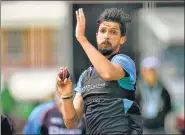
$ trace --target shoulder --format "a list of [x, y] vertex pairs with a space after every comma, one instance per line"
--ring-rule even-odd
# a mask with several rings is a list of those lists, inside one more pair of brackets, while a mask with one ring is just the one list
[[126, 72], [130, 74], [131, 73], [133, 73], [135, 77], [136, 71], [135, 72], [136, 69], [135, 64], [133, 60], [127, 55], [123, 54], [118, 54], [114, 56], [111, 60], [112, 63], [116, 64], [120, 64]]
[[112, 63], [121, 65], [121, 66], [126, 73], [126, 76], [119, 80], [118, 81], [120, 86], [126, 89], [133, 90], [135, 86], [134, 87], [136, 80], [136, 67], [134, 62], [128, 55], [122, 54], [118, 54], [114, 56], [111, 60]]
[[83, 71], [80, 76], [78, 80], [78, 83], [81, 83], [85, 75], [90, 68], [89, 66], [89, 68]]
[[87, 71], [88, 70], [84, 70], [80, 76], [78, 80], [76, 88], [74, 90], [77, 92], [81, 93], [83, 91], [82, 87], [82, 83], [84, 76]]
[[123, 54], [118, 54], [114, 56], [111, 60], [112, 61], [120, 60], [123, 61], [127, 61], [133, 63], [135, 62], [132, 60], [133, 59], [128, 56], [129, 55]]
[[89, 68], [85, 70], [82, 72], [80, 77], [83, 77], [85, 74], [90, 68], [89, 66]]

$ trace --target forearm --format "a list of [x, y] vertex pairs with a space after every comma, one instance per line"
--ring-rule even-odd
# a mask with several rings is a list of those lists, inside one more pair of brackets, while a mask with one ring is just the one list
[[109, 76], [114, 69], [114, 67], [111, 62], [96, 49], [84, 36], [83, 38], [79, 39], [79, 41], [81, 45], [88, 57], [92, 64], [95, 68], [96, 70], [100, 75], [100, 76], [104, 78], [105, 77], [106, 79], [108, 75]]
[[75, 128], [77, 127], [79, 122], [79, 118], [73, 104], [72, 98], [70, 99], [63, 99], [62, 101], [62, 105], [60, 110], [62, 113], [65, 125], [66, 125], [66, 127], [70, 129]]

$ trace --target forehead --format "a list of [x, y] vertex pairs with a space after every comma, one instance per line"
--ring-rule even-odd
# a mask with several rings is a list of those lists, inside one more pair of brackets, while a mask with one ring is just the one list
[[99, 27], [100, 28], [104, 27], [109, 28], [120, 29], [120, 24], [116, 22], [112, 22], [105, 21], [101, 22], [101, 23]]

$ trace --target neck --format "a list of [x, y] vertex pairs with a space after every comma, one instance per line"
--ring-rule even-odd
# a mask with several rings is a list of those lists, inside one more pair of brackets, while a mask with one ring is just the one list
[[104, 56], [108, 59], [113, 55], [115, 54], [110, 54], [112, 55]]
[[121, 52], [118, 52], [120, 51], [116, 52], [113, 52], [112, 54], [105, 56], [108, 60], [109, 59], [113, 56]]

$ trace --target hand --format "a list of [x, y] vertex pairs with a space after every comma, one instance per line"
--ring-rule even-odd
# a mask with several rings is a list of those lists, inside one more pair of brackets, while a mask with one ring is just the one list
[[86, 21], [85, 16], [81, 7], [80, 9], [76, 11], [76, 17], [77, 21], [76, 30], [76, 37], [78, 41], [81, 39], [83, 39], [85, 36], [85, 23]]
[[63, 67], [61, 67], [57, 77], [57, 86], [58, 86], [57, 90], [60, 94], [62, 96], [66, 96], [71, 94], [72, 92], [72, 83], [69, 77], [70, 74], [69, 73], [68, 69]]

